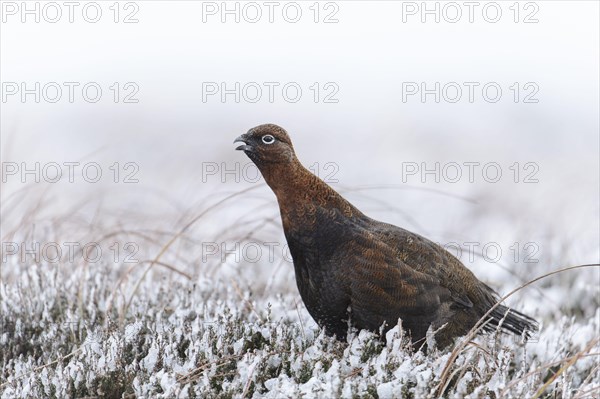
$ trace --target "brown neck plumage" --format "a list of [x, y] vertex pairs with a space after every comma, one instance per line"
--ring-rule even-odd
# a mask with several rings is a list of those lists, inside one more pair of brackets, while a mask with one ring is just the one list
[[259, 168], [268, 185], [274, 192], [278, 200], [282, 214], [287, 213], [305, 213], [301, 210], [309, 207], [319, 207], [327, 209], [338, 209], [348, 217], [361, 215], [361, 212], [323, 181], [308, 170], [294, 157], [293, 161], [286, 163], [281, 163], [261, 164]]

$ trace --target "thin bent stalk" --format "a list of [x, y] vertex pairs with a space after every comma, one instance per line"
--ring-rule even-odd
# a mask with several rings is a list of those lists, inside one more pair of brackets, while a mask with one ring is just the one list
[[226, 202], [238, 196], [258, 188], [260, 186], [255, 185], [232, 194], [210, 206], [190, 221], [175, 235], [168, 241], [146, 269], [142, 275], [138, 280], [130, 297], [124, 309], [123, 308], [122, 318], [126, 314], [136, 293], [141, 283], [147, 274], [176, 240], [196, 222], [207, 214]]
[[442, 396], [450, 382], [451, 371], [452, 365], [455, 361], [460, 353], [482, 328], [487, 318], [492, 312], [497, 307], [508, 298], [522, 289], [534, 283], [547, 277], [567, 271], [591, 267], [599, 267], [600, 264], [585, 264], [559, 269], [548, 273], [533, 279], [522, 285], [516, 288], [498, 300], [495, 305], [490, 308], [479, 320], [460, 343], [453, 350], [444, 368], [440, 378], [440, 382], [436, 390], [437, 391], [436, 396]]

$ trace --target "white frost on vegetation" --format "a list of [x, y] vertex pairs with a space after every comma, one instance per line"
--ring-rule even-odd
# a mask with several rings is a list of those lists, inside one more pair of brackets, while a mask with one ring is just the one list
[[[479, 336], [455, 357], [447, 380], [441, 381], [453, 348], [425, 353], [411, 350], [399, 325], [387, 332], [385, 344], [368, 331], [353, 332], [344, 344], [326, 336], [316, 325], [303, 306], [294, 283], [292, 264], [277, 261], [258, 264], [239, 262], [203, 262], [196, 238], [208, 233], [199, 230], [186, 235], [160, 261], [189, 275], [191, 279], [157, 264], [144, 276], [148, 264], [52, 264], [41, 262], [19, 262], [14, 256], [1, 266], [0, 398], [31, 397], [191, 397], [214, 398], [244, 397], [261, 398], [399, 398], [436, 397], [441, 382], [447, 387], [443, 397], [497, 398], [502, 397], [532, 397], [559, 369], [562, 373], [546, 387], [543, 396], [566, 398], [598, 397], [599, 391], [600, 318], [597, 273], [583, 270], [567, 273], [538, 283], [513, 297], [509, 303], [537, 318], [543, 326], [538, 338], [528, 344], [508, 335]], [[558, 262], [545, 261], [533, 267], [517, 269], [518, 273], [494, 285], [503, 293], [550, 270]], [[165, 243], [164, 235], [140, 247], [139, 259], [153, 259]], [[551, 254], [552, 259], [563, 259], [558, 251]], [[504, 269], [497, 268], [488, 275], [502, 274]], [[562, 369], [575, 356], [577, 360]], [[229, 270], [220, 274], [219, 267]]]

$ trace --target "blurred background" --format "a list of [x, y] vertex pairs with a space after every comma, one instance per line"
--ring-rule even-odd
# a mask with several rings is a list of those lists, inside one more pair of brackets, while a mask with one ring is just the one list
[[[136, 259], [154, 259], [174, 236], [186, 229], [161, 256], [165, 262], [208, 284], [226, 276], [250, 290], [296, 293], [292, 265], [281, 250], [268, 260], [266, 242], [285, 244], [275, 198], [243, 153], [234, 151], [233, 139], [257, 124], [276, 123], [288, 129], [300, 160], [371, 217], [399, 225], [449, 247], [462, 246], [461, 260], [483, 279], [503, 292], [550, 270], [575, 264], [599, 262], [600, 221], [599, 196], [599, 4], [589, 1], [478, 2], [472, 7], [461, 3], [369, 1], [308, 2], [201, 2], [191, 1], [79, 2], [72, 9], [60, 3], [3, 1], [0, 33], [2, 200], [2, 242], [102, 242], [137, 243]], [[536, 292], [523, 310], [537, 312], [556, 289], [567, 302], [594, 301], [599, 273], [590, 271], [548, 279], [546, 293]], [[264, 250], [259, 260], [235, 249], [251, 241]], [[2, 279], [17, 279], [19, 268], [3, 260]], [[63, 176], [53, 183], [57, 163]], [[75, 163], [71, 181], [66, 163]], [[119, 256], [116, 272], [124, 270]]]

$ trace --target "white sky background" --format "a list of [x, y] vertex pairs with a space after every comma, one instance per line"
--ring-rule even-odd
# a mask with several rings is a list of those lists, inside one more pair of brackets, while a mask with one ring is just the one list
[[[148, 206], [147, 191], [165, 192], [184, 208], [212, 194], [244, 188], [249, 183], [223, 183], [215, 176], [202, 183], [202, 162], [248, 163], [244, 155], [233, 151], [232, 139], [255, 125], [268, 122], [278, 123], [289, 131], [303, 164], [335, 162], [339, 189], [372, 185], [402, 185], [402, 163], [499, 162], [505, 177], [498, 184], [486, 183], [479, 173], [472, 185], [465, 177], [458, 183], [420, 181], [419, 175], [409, 177], [406, 185], [481, 199], [476, 206], [421, 190], [381, 190], [347, 194], [349, 198], [371, 216], [413, 229], [437, 240], [468, 240], [481, 233], [499, 241], [523, 224], [554, 227], [569, 241], [579, 236], [581, 251], [573, 253], [573, 262], [591, 262], [598, 258], [599, 202], [599, 6], [597, 1], [536, 1], [525, 10], [525, 2], [519, 3], [519, 23], [514, 22], [513, 2], [498, 2], [503, 13], [498, 23], [485, 22], [481, 8], [490, 2], [478, 2], [472, 23], [468, 22], [468, 8], [459, 2], [463, 15], [458, 23], [436, 22], [431, 14], [423, 24], [420, 13], [403, 16], [402, 10], [422, 2], [337, 1], [336, 23], [314, 23], [313, 2], [300, 2], [303, 17], [293, 25], [282, 18], [283, 1], [275, 8], [274, 23], [268, 23], [268, 8], [260, 1], [263, 17], [258, 23], [236, 22], [231, 14], [223, 24], [219, 15], [203, 15], [203, 1], [136, 1], [138, 24], [114, 23], [111, 2], [99, 2], [103, 13], [99, 23], [87, 23], [81, 16], [82, 1], [74, 13], [75, 23], [68, 23], [67, 8], [62, 5], [63, 17], [58, 23], [20, 21], [21, 14], [5, 15], [0, 31], [0, 71], [2, 83], [97, 82], [104, 90], [98, 103], [87, 103], [76, 88], [74, 104], [67, 101], [66, 91], [56, 104], [11, 96], [1, 103], [1, 152], [3, 162], [99, 162], [105, 174], [112, 163], [136, 162], [139, 166], [139, 185], [56, 182], [53, 201], [67, 206], [91, 195], [106, 198], [117, 196], [135, 209]], [[224, 103], [215, 95], [202, 102], [202, 82], [233, 83], [296, 82], [304, 91], [298, 103], [286, 102], [277, 88], [273, 104], [268, 101], [266, 87], [261, 101], [236, 103], [230, 94]], [[402, 102], [403, 82], [425, 82], [431, 89], [436, 82], [478, 82], [473, 103], [469, 103], [466, 86], [458, 103], [435, 102], [430, 94], [423, 104], [417, 94]], [[139, 87], [137, 104], [113, 103], [109, 85], [134, 81]], [[514, 183], [508, 167], [514, 163], [537, 163], [539, 184]], [[309, 87], [315, 82], [337, 84], [336, 103], [314, 103]], [[513, 82], [536, 84], [538, 103], [513, 102]], [[480, 87], [489, 82], [495, 82], [504, 90], [497, 104], [484, 101]], [[373, 197], [398, 207], [418, 221], [421, 229], [374, 201]], [[2, 199], [24, 186], [12, 176], [3, 186]], [[231, 206], [231, 214], [242, 215], [248, 206], [242, 197]], [[475, 228], [481, 215], [502, 225], [502, 234], [489, 223]], [[320, 4], [320, 19], [336, 8]], [[268, 200], [275, 199], [265, 186], [257, 192]], [[535, 8], [537, 23], [522, 23]], [[122, 1], [120, 18], [132, 11]], [[478, 216], [465, 223], [464, 215]]]

